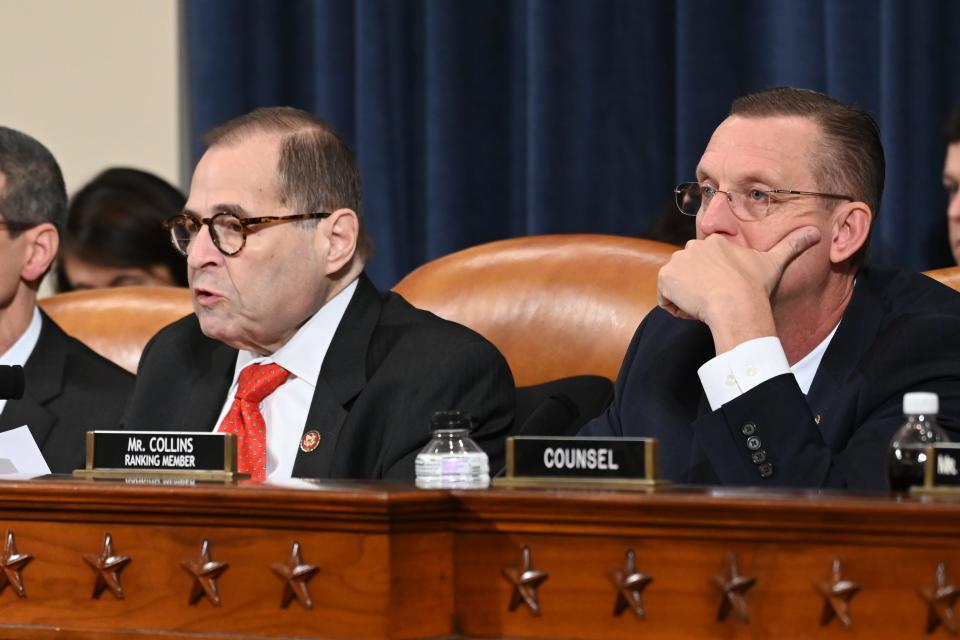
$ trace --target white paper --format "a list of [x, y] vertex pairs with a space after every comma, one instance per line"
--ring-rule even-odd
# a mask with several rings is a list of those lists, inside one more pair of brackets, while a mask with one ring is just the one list
[[34, 477], [49, 474], [50, 470], [27, 426], [23, 426], [15, 429], [0, 433], [0, 478], [13, 478]]

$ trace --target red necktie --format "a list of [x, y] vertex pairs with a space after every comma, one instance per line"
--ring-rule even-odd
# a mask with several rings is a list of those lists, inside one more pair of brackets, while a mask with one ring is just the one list
[[260, 402], [287, 380], [290, 373], [278, 364], [250, 365], [241, 370], [234, 400], [219, 428], [219, 432], [236, 434], [238, 438], [238, 471], [242, 473], [250, 473], [253, 480], [264, 481], [266, 473], [266, 425], [259, 406]]

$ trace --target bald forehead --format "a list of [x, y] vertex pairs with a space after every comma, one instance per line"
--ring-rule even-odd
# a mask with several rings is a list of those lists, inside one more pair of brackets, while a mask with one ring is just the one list
[[277, 183], [278, 146], [275, 137], [258, 135], [246, 139], [224, 144], [216, 144], [208, 149], [199, 162], [194, 172], [186, 209], [198, 215], [207, 216], [219, 211], [238, 209], [249, 215], [276, 215], [282, 202]]
[[279, 136], [258, 133], [250, 136], [229, 141], [218, 142], [207, 149], [197, 166], [197, 171], [215, 169], [223, 165], [235, 166], [241, 170], [245, 167], [261, 176], [266, 172], [275, 173], [279, 154]]
[[809, 157], [809, 150], [816, 147], [820, 138], [820, 128], [814, 120], [799, 116], [749, 117], [733, 115], [725, 119], [714, 132], [707, 146], [707, 150], [741, 150], [782, 157], [797, 159]]
[[734, 183], [763, 182], [775, 188], [809, 188], [817, 185], [809, 184], [796, 184], [797, 180], [807, 183], [811, 182], [816, 172], [816, 149], [820, 140], [820, 128], [812, 119], [796, 116], [750, 117], [732, 115], [723, 121], [713, 133], [697, 168], [697, 179], [723, 180]]

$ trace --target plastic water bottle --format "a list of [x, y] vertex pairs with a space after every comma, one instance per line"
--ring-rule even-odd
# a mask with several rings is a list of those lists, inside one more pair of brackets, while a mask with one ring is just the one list
[[443, 488], [452, 489], [480, 489], [488, 487], [490, 483], [488, 455], [469, 437], [470, 419], [468, 415], [459, 411], [446, 411], [434, 413], [431, 422], [433, 437], [417, 456], [415, 461], [416, 487], [427, 489]]
[[893, 435], [888, 452], [888, 475], [891, 490], [899, 492], [909, 491], [910, 486], [924, 485], [924, 464], [926, 460], [926, 447], [933, 443], [950, 441], [944, 431], [939, 427], [936, 417], [939, 410], [937, 394], [928, 392], [910, 392], [903, 396], [903, 412], [905, 416], [905, 424]]

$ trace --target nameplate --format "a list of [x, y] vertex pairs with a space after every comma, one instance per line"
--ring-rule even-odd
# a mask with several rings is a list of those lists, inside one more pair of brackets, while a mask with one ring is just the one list
[[156, 476], [189, 477], [200, 479], [226, 479], [236, 477], [236, 436], [232, 434], [202, 432], [90, 431], [87, 435], [86, 469], [75, 471], [75, 475], [99, 477], [134, 476]]
[[657, 441], [649, 438], [590, 438], [568, 437], [517, 436], [506, 439], [506, 477], [494, 483], [504, 486], [530, 486], [576, 484], [587, 484], [591, 485], [624, 483], [638, 485], [649, 485], [657, 482]]
[[960, 491], [960, 443], [941, 442], [926, 447], [926, 459], [924, 463], [924, 490], [947, 489], [953, 491]]

